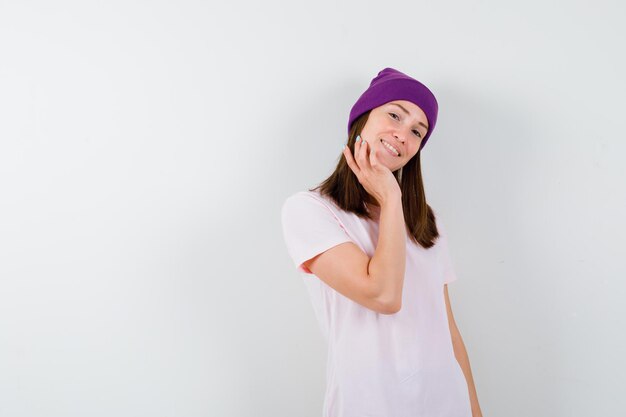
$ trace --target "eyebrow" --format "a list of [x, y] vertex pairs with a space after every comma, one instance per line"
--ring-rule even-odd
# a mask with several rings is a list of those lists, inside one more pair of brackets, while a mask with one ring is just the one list
[[[406, 108], [397, 103], [389, 103], [391, 104], [399, 107], [408, 115], [410, 115]], [[429, 128], [423, 123], [422, 122], [418, 122], [418, 124], [422, 126], [427, 129]]]

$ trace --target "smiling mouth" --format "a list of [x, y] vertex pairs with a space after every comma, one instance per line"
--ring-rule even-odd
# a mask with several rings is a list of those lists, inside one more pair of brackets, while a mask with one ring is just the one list
[[385, 148], [389, 150], [391, 154], [394, 154], [394, 156], [398, 157], [400, 156], [400, 152], [396, 149], [392, 145], [387, 143], [384, 139], [380, 139], [381, 142]]

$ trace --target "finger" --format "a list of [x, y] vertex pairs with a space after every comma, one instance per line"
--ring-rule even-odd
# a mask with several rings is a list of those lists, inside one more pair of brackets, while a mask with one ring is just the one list
[[368, 154], [370, 151], [370, 146], [368, 142], [364, 141], [359, 151], [358, 160], [359, 166], [363, 171], [363, 169], [367, 170], [371, 169], [371, 165], [369, 161], [369, 157]]
[[366, 154], [366, 150], [367, 144], [365, 140], [362, 136], [360, 136], [360, 140], [357, 145], [357, 148], [355, 154], [355, 158], [358, 165], [362, 171], [364, 167], [365, 168], [363, 156], [364, 155]]
[[354, 151], [353, 155], [355, 163], [358, 167], [360, 172], [362, 168], [362, 163], [360, 155], [361, 155], [364, 146], [363, 145], [363, 140], [362, 138], [359, 140], [355, 141], [354, 147]]
[[378, 165], [379, 163], [378, 155], [376, 151], [370, 150], [369, 157], [369, 162], [371, 167], [374, 167]]
[[361, 136], [360, 140], [355, 141], [355, 158], [356, 162], [360, 165], [358, 166], [361, 167], [362, 161], [362, 153], [365, 147], [363, 138]]

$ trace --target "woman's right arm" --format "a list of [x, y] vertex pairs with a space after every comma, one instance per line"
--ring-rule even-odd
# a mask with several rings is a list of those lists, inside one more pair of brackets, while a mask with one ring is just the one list
[[355, 157], [346, 146], [343, 152], [348, 164], [366, 190], [376, 199], [380, 206], [379, 231], [377, 246], [371, 259], [354, 243], [348, 242], [340, 244], [311, 259], [307, 266], [309, 270], [337, 291], [349, 298], [379, 313], [392, 314], [400, 310], [402, 302], [402, 293], [406, 263], [406, 229], [399, 185], [390, 170], [379, 161], [375, 152], [367, 153], [368, 143], [357, 141], [355, 145]]
[[401, 201], [398, 197], [385, 202], [381, 207], [378, 242], [374, 254], [371, 258], [352, 242], [346, 242], [333, 247], [305, 262], [308, 269], [328, 285], [346, 297], [370, 309], [382, 314], [395, 314], [401, 309], [402, 291], [405, 272], [406, 258], [406, 231]]
[[385, 202], [381, 205], [378, 242], [375, 252], [369, 263], [368, 278], [372, 281], [379, 299], [393, 311], [397, 312], [401, 309], [402, 295], [406, 264], [406, 230], [401, 198], [397, 197]]

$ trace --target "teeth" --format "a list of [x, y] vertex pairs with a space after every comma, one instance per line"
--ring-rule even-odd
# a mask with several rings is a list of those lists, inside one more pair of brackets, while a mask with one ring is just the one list
[[401, 155], [400, 154], [398, 150], [394, 147], [385, 141], [381, 139], [382, 143], [390, 149], [396, 152], [397, 156]]

